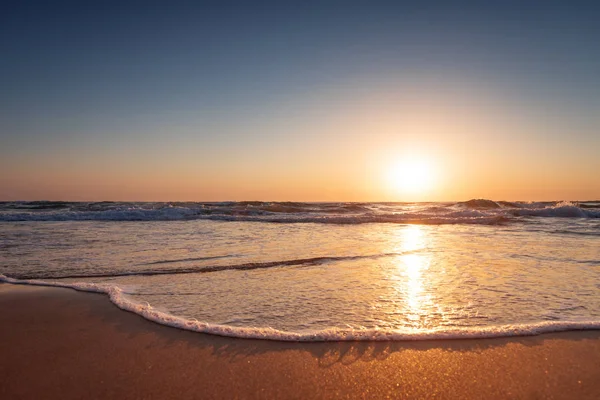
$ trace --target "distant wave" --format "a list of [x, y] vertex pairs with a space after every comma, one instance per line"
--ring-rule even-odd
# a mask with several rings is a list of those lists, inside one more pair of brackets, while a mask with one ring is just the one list
[[562, 202], [555, 205], [542, 208], [525, 208], [512, 211], [513, 215], [524, 216], [547, 217], [578, 218], [600, 218], [600, 210], [598, 211], [579, 207], [572, 203], [566, 202]]
[[479, 209], [483, 208], [484, 209], [490, 208], [495, 209], [500, 208], [503, 206], [499, 203], [491, 200], [483, 199], [473, 199], [468, 201], [457, 204], [464, 206], [468, 208]]
[[[92, 278], [107, 278], [129, 276], [177, 275], [181, 274], [202, 273], [206, 273], [233, 270], [249, 270], [296, 266], [306, 266], [317, 265], [331, 262], [364, 259], [374, 259], [412, 253], [415, 251], [409, 251], [407, 252], [386, 253], [370, 255], [317, 257], [310, 258], [249, 263], [227, 265], [205, 266], [198, 266], [174, 269], [143, 269], [131, 271], [111, 271], [110, 273], [68, 274], [38, 274], [34, 275], [20, 274], [15, 274], [14, 277], [18, 279], [69, 279]], [[204, 260], [220, 258], [224, 258], [228, 256], [221, 256], [217, 257], [210, 257], [174, 260], [167, 260], [154, 262], [141, 265], [149, 265], [196, 260]]]
[[10, 278], [0, 274], [0, 281], [5, 283], [67, 288], [83, 291], [107, 294], [111, 302], [123, 310], [135, 313], [150, 321], [175, 328], [208, 334], [236, 338], [282, 341], [311, 342], [370, 341], [402, 341], [456, 339], [473, 339], [539, 335], [544, 333], [579, 330], [600, 330], [600, 321], [596, 320], [582, 321], [547, 321], [534, 323], [466, 328], [436, 329], [413, 331], [373, 329], [332, 328], [328, 329], [296, 332], [284, 331], [268, 327], [239, 327], [210, 323], [193, 319], [188, 319], [172, 315], [154, 308], [150, 304], [136, 302], [126, 296], [122, 289], [114, 285], [86, 283], [74, 283], [70, 284], [37, 280], [21, 280]]
[[280, 202], [162, 203], [129, 203], [109, 202], [93, 203], [59, 202], [0, 202], [0, 221], [171, 221], [198, 220], [243, 221], [273, 223], [310, 223], [343, 224], [385, 223], [442, 225], [447, 224], [476, 224], [493, 225], [507, 223], [523, 217], [596, 218], [600, 218], [600, 203], [592, 202], [579, 203], [575, 202], [516, 202], [496, 201], [485, 199], [474, 199], [465, 202], [453, 203], [314, 203]]
[[562, 229], [564, 230], [555, 230], [550, 233], [561, 234], [573, 235], [588, 236], [600, 236], [600, 230], [596, 231], [580, 231], [568, 230]]

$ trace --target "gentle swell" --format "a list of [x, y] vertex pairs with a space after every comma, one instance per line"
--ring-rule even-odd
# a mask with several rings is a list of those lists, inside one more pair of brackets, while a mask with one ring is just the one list
[[310, 223], [343, 224], [386, 223], [443, 225], [448, 224], [476, 224], [493, 225], [506, 223], [526, 217], [600, 218], [600, 212], [595, 203], [551, 202], [540, 202], [536, 203], [496, 201], [484, 199], [474, 199], [466, 202], [454, 203], [291, 203], [259, 202], [193, 203], [123, 203], [16, 202], [12, 203], [0, 202], [0, 221], [174, 221], [197, 220], [242, 221], [273, 223]]
[[343, 329], [333, 328], [322, 330], [295, 332], [284, 331], [271, 328], [249, 327], [236, 327], [186, 319], [179, 317], [154, 309], [151, 305], [138, 303], [126, 297], [122, 289], [116, 286], [86, 283], [75, 283], [69, 284], [36, 280], [17, 280], [0, 274], [0, 282], [18, 284], [70, 288], [80, 291], [88, 292], [103, 293], [108, 295], [112, 303], [123, 310], [135, 313], [150, 321], [180, 329], [202, 333], [235, 338], [272, 340], [277, 341], [319, 342], [354, 341], [393, 341], [455, 339], [471, 339], [538, 335], [544, 333], [579, 330], [600, 330], [600, 321], [548, 321], [536, 323], [456, 329], [412, 331], [370, 329]]
[[476, 215], [454, 216], [438, 216], [429, 214], [411, 213], [404, 214], [376, 215], [352, 216], [309, 216], [311, 217], [300, 216], [292, 218], [286, 217], [263, 217], [239, 216], [215, 216], [200, 218], [205, 219], [225, 221], [242, 221], [259, 222], [282, 223], [318, 223], [342, 225], [351, 225], [371, 223], [382, 223], [434, 225], [469, 224], [492, 225], [499, 225], [507, 222], [512, 218], [508, 216], [499, 215], [495, 216]]
[[[69, 275], [42, 275], [36, 274], [35, 276], [25, 275], [14, 275], [19, 279], [69, 279], [92, 278], [105, 278], [129, 276], [175, 275], [180, 274], [205, 273], [232, 270], [247, 270], [262, 269], [295, 266], [304, 266], [317, 265], [332, 262], [348, 260], [367, 259], [374, 259], [412, 253], [416, 251], [393, 253], [384, 253], [372, 255], [325, 257], [317, 257], [302, 259], [283, 260], [277, 261], [210, 266], [199, 266], [186, 268], [163, 270], [150, 270], [120, 271], [108, 273], [73, 274]], [[195, 259], [169, 260], [153, 262], [145, 265], [191, 260], [198, 260], [203, 258]], [[222, 257], [207, 257], [203, 259], [220, 258]]]
[[60, 213], [34, 213], [0, 214], [0, 221], [14, 222], [21, 221], [168, 221], [191, 220], [207, 220], [233, 222], [293, 223], [313, 223], [349, 225], [372, 223], [419, 224], [430, 225], [465, 224], [498, 225], [509, 221], [514, 216], [508, 215], [487, 215], [473, 211], [463, 212], [455, 212], [445, 215], [439, 215], [428, 213], [380, 214], [352, 215], [319, 215], [291, 214], [272, 216], [274, 215], [232, 215], [228, 214], [208, 215], [197, 215], [190, 211], [184, 211], [177, 213], [172, 211], [166, 212], [162, 210], [146, 210], [144, 211], [116, 212], [112, 211], [77, 213], [72, 212]]
[[151, 262], [139, 264], [136, 265], [152, 265], [163, 264], [174, 263], [194, 261], [202, 261], [218, 259], [226, 258], [235, 257], [234, 255], [223, 255], [221, 256], [198, 257], [193, 258], [175, 259], [166, 260], [162, 260]]

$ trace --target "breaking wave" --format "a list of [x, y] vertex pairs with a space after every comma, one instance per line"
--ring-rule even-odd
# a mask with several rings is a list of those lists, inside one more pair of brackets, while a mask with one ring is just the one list
[[535, 203], [496, 201], [484, 199], [474, 199], [465, 202], [453, 203], [314, 203], [280, 202], [162, 203], [124, 203], [112, 202], [88, 203], [66, 202], [0, 202], [0, 221], [171, 221], [194, 220], [241, 221], [273, 223], [315, 223], [338, 224], [388, 223], [441, 225], [446, 224], [477, 224], [492, 225], [505, 223], [524, 217], [596, 218], [600, 218], [600, 202], [539, 202]]
[[210, 323], [193, 319], [188, 319], [172, 315], [154, 308], [150, 304], [136, 302], [127, 297], [125, 292], [119, 287], [114, 285], [87, 283], [63, 283], [38, 280], [19, 280], [0, 274], [0, 282], [15, 284], [70, 288], [80, 291], [106, 294], [112, 303], [121, 309], [134, 313], [150, 321], [175, 328], [201, 333], [235, 338], [256, 339], [279, 341], [314, 342], [362, 341], [403, 341], [453, 339], [467, 339], [490, 338], [539, 335], [545, 333], [580, 330], [600, 330], [600, 321], [593, 320], [585, 321], [544, 321], [544, 322], [468, 328], [436, 329], [412, 331], [376, 329], [331, 328], [327, 329], [295, 332], [278, 330], [270, 327], [240, 327]]

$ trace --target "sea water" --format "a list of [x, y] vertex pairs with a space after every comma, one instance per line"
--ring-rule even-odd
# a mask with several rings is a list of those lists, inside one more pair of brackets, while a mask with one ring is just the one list
[[261, 202], [184, 203], [130, 203], [0, 202], [0, 282], [49, 285], [107, 293], [116, 305], [157, 322], [196, 331], [229, 336], [285, 340], [388, 340], [508, 336], [576, 329], [600, 329], [600, 202], [553, 202], [535, 203], [476, 200], [458, 203], [283, 203]]

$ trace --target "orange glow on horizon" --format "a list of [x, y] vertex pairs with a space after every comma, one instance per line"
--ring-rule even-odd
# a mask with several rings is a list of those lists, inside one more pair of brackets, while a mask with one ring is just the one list
[[[0, 200], [151, 201], [355, 201], [457, 201], [479, 198], [514, 201], [573, 200], [594, 200], [600, 197], [600, 180], [590, 179], [590, 172], [600, 169], [597, 153], [600, 136], [582, 146], [560, 140], [560, 135], [572, 121], [557, 121], [514, 106], [514, 98], [497, 88], [485, 90], [459, 81], [447, 88], [432, 88], [415, 78], [412, 85], [390, 85], [391, 77], [384, 82], [359, 81], [355, 79], [345, 87], [352, 95], [336, 95], [341, 87], [326, 87], [315, 91], [302, 101], [264, 110], [264, 116], [257, 121], [241, 117], [216, 122], [207, 127], [193, 117], [174, 126], [167, 122], [158, 126], [123, 127], [135, 140], [122, 142], [110, 136], [99, 143], [75, 142], [50, 142], [36, 151], [11, 153], [0, 159], [0, 169], [11, 173], [0, 174]], [[175, 139], [167, 141], [158, 140], [169, 131]], [[197, 133], [206, 130], [205, 138]]]

